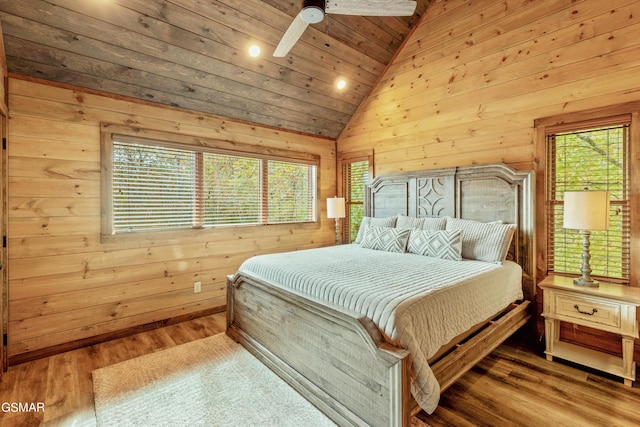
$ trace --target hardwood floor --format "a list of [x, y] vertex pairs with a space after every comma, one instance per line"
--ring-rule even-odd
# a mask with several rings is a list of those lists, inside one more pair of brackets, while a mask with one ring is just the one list
[[15, 413], [0, 411], [0, 426], [95, 426], [92, 377], [91, 372], [96, 369], [150, 353], [223, 332], [226, 326], [226, 313], [220, 313], [110, 341], [10, 367], [3, 375], [0, 385], [0, 402], [44, 402], [45, 412]]
[[482, 361], [442, 395], [439, 406], [433, 415], [418, 414], [418, 418], [430, 426], [615, 426], [640, 426], [640, 389], [635, 382], [633, 388], [624, 385], [623, 381], [560, 362], [548, 362], [543, 355], [523, 348], [515, 341], [508, 341]]
[[[500, 347], [442, 395], [440, 407], [431, 416], [421, 413], [411, 421], [414, 427], [439, 426], [640, 426], [640, 389], [637, 384], [632, 388], [624, 386], [620, 381], [560, 363], [546, 361], [542, 355], [524, 349], [515, 340]], [[10, 367], [0, 382], [0, 402], [44, 403], [44, 411], [26, 413], [0, 412], [0, 426], [95, 426], [95, 421], [91, 372], [98, 368], [223, 332], [225, 327], [225, 313], [219, 313], [189, 321]]]

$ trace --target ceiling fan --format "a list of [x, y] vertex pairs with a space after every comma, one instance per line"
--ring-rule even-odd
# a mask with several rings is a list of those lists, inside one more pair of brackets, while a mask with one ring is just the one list
[[273, 54], [276, 57], [284, 57], [295, 44], [309, 25], [321, 22], [326, 14], [356, 15], [363, 16], [410, 16], [415, 12], [416, 6], [416, 1], [398, 0], [303, 0], [301, 10], [287, 29]]

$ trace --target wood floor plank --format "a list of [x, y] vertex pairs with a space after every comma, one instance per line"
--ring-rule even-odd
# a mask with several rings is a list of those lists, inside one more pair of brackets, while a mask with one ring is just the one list
[[[589, 419], [596, 419], [603, 414], [609, 414], [612, 403], [623, 402], [618, 413], [618, 418], [628, 417], [630, 421], [637, 421], [640, 417], [640, 405], [634, 403], [640, 402], [640, 390], [637, 386], [630, 388], [623, 385], [620, 380], [610, 378], [566, 364], [531, 358], [531, 354], [520, 352], [515, 354], [510, 347], [504, 347], [499, 349], [489, 357], [500, 358], [503, 363], [517, 364], [519, 368], [510, 376], [518, 388], [527, 390], [531, 393], [538, 392], [543, 398], [561, 403], [565, 407], [569, 406], [583, 414], [590, 414]], [[562, 387], [558, 387], [557, 381], [558, 375], [562, 375]], [[580, 375], [572, 375], [577, 371]], [[609, 421], [608, 417], [604, 420]]]
[[100, 359], [100, 366], [106, 366], [130, 359], [133, 356], [126, 345], [126, 340], [123, 338], [116, 339], [95, 345], [97, 357]]
[[[517, 338], [503, 344], [447, 390], [441, 397], [440, 405], [432, 415], [422, 412], [412, 419], [412, 427], [454, 426], [459, 427], [484, 426], [621, 426], [640, 426], [640, 388], [637, 381], [631, 389], [617, 379], [566, 363], [547, 361], [541, 350], [528, 348]], [[0, 402], [45, 402], [45, 412], [20, 413], [0, 412], [0, 426], [44, 426], [49, 427], [79, 425], [87, 427], [96, 426], [91, 372], [102, 367], [223, 332], [226, 326], [225, 312], [212, 315], [118, 339], [10, 367], [0, 381]]]
[[[0, 399], [4, 402], [34, 402], [39, 403], [45, 401], [49, 360], [45, 359], [40, 359], [10, 368], [3, 376], [0, 385]], [[42, 424], [44, 419], [44, 412], [38, 411], [29, 413], [4, 412], [0, 413], [0, 425], [23, 426], [37, 426]]]
[[497, 349], [474, 368], [443, 395], [439, 406], [433, 415], [419, 414], [420, 418], [429, 426], [462, 425], [461, 421], [452, 417], [451, 412], [478, 426], [635, 426], [640, 425], [640, 391], [636, 383], [633, 388], [627, 387], [618, 379], [613, 379], [597, 373], [563, 363], [547, 361], [540, 351], [524, 350], [511, 341]]
[[136, 334], [122, 339], [127, 348], [131, 357], [137, 357], [157, 351], [159, 351], [177, 345], [169, 337], [168, 335], [164, 335], [154, 330], [155, 331], [150, 331], [140, 334]]

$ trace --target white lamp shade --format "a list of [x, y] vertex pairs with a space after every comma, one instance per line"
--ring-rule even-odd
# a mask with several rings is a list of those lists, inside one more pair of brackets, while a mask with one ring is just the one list
[[345, 218], [345, 202], [344, 198], [333, 197], [335, 198], [327, 198], [327, 218]]
[[605, 191], [574, 191], [574, 192], [564, 192], [564, 228], [584, 230], [607, 230], [609, 227], [609, 192]]

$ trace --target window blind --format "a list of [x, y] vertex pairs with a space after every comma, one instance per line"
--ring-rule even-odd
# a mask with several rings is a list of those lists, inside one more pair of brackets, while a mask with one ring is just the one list
[[630, 273], [630, 214], [628, 148], [630, 119], [627, 115], [613, 118], [574, 125], [565, 125], [547, 132], [548, 173], [547, 178], [547, 270], [559, 273], [579, 274], [582, 262], [582, 237], [579, 230], [563, 229], [564, 191], [596, 190], [610, 191], [610, 223], [608, 231], [591, 231], [590, 247], [592, 275], [628, 282]]
[[272, 223], [310, 221], [316, 216], [314, 203], [316, 191], [316, 170], [308, 165], [272, 160], [266, 160], [266, 178], [268, 190], [267, 198], [263, 197], [268, 205], [262, 209], [268, 213], [267, 222]]
[[369, 169], [369, 162], [366, 160], [349, 162], [343, 164], [343, 193], [345, 197], [345, 216], [346, 216], [343, 227], [346, 229], [346, 234], [343, 229], [343, 235], [348, 236], [348, 242], [355, 241], [361, 221], [364, 215], [364, 195], [365, 185], [368, 181]]
[[115, 231], [154, 230], [169, 228], [192, 227], [192, 212], [195, 195], [194, 179], [195, 163], [194, 153], [165, 147], [153, 147], [136, 144], [113, 143], [113, 154], [112, 190], [113, 198], [113, 227]]
[[203, 190], [204, 206], [204, 225], [245, 224], [255, 224], [260, 223], [260, 159], [205, 153], [204, 158]]
[[114, 135], [112, 142], [112, 233], [206, 227], [221, 225], [264, 224], [295, 222], [311, 222], [316, 220], [316, 199], [317, 165], [309, 162], [253, 156], [244, 153], [234, 154], [187, 148], [183, 149], [177, 148], [176, 144], [156, 145], [148, 141], [136, 142], [134, 138]]

